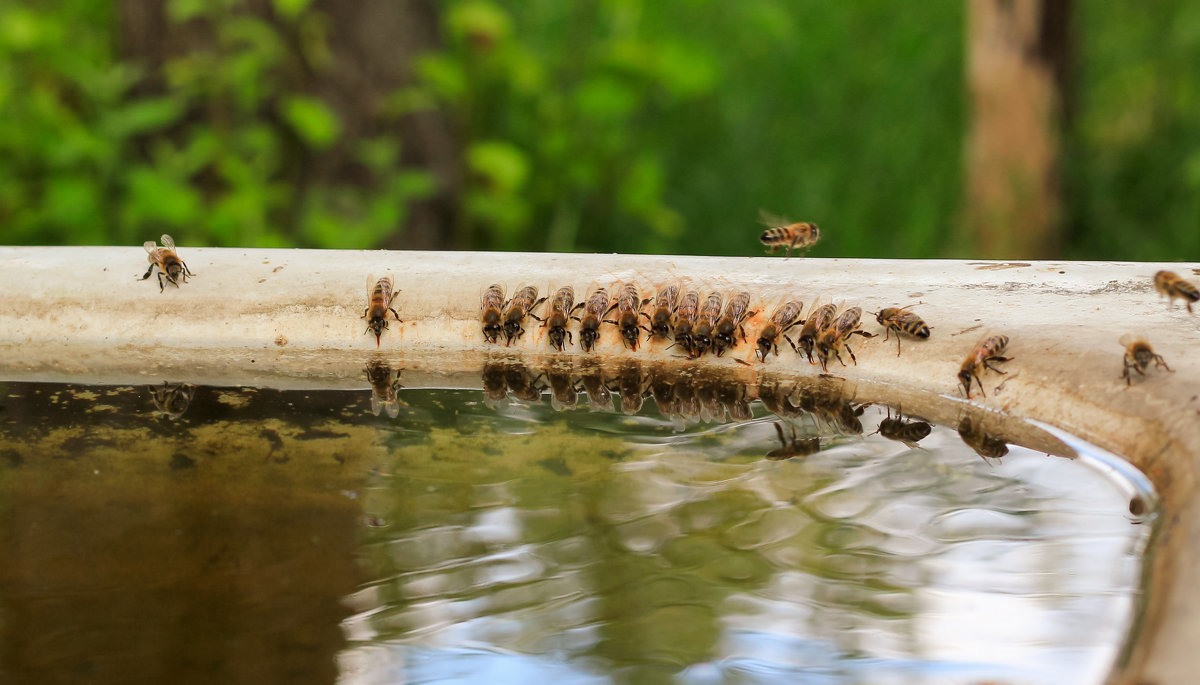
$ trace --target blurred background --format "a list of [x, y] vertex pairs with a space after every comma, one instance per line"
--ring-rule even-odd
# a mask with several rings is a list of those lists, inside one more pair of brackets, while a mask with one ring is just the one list
[[1028, 0], [833, 3], [815, 0], [7, 0], [0, 9], [0, 242], [11, 244], [134, 244], [171, 232], [181, 246], [208, 245], [578, 251], [758, 255], [759, 209], [820, 224], [824, 238], [813, 256], [1125, 259], [1198, 259], [1200, 254], [1200, 4], [1179, 0], [1143, 4]]

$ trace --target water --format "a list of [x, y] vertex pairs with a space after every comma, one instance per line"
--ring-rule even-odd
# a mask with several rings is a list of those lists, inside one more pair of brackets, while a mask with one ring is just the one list
[[[824, 393], [647, 374], [625, 384], [610, 378], [576, 397], [570, 384], [510, 365], [490, 368], [479, 390], [398, 390], [385, 369], [373, 373], [375, 389], [304, 391], [178, 386], [73, 386], [9, 382], [0, 414], [0, 541], [8, 558], [0, 567], [0, 675], [4, 682], [189, 682], [386, 683], [398, 682], [965, 683], [1100, 683], [1111, 668], [1138, 608], [1142, 550], [1148, 541], [1144, 484], [1114, 471], [1022, 447], [989, 433], [987, 418], [965, 417], [952, 428], [921, 428], [916, 418]], [[556, 382], [555, 398], [530, 389]], [[1144, 506], [1130, 514], [1131, 491]]]

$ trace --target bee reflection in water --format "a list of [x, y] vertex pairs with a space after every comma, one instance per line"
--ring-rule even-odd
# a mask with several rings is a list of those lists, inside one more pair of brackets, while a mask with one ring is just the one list
[[181, 383], [169, 383], [165, 381], [162, 386], [147, 386], [147, 390], [150, 392], [156, 413], [173, 420], [178, 419], [187, 411], [198, 386]]
[[1006, 441], [996, 435], [988, 433], [984, 426], [982, 421], [973, 420], [969, 417], [964, 417], [958, 425], [958, 431], [963, 442], [987, 461], [989, 459], [1000, 459], [1009, 453]]
[[766, 458], [772, 460], [782, 460], [795, 457], [800, 458], [809, 456], [816, 453], [820, 450], [820, 437], [798, 438], [795, 426], [789, 423], [791, 431], [791, 440], [786, 439], [780, 422], [773, 423], [782, 447], [770, 451], [766, 454]]
[[372, 389], [371, 404], [371, 414], [378, 416], [383, 410], [391, 419], [398, 416], [400, 403], [397, 392], [401, 387], [399, 380], [399, 369], [392, 369], [388, 363], [380, 359], [374, 359], [369, 361], [364, 370]]

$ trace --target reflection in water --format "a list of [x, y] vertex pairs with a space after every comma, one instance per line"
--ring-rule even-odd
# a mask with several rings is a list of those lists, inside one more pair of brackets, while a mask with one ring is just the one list
[[887, 417], [881, 421], [876, 432], [888, 439], [903, 443], [910, 448], [916, 448], [918, 443], [929, 435], [933, 428], [928, 422], [910, 419], [906, 421], [900, 412], [893, 418], [889, 407]]
[[171, 419], [178, 419], [187, 411], [198, 386], [182, 383], [169, 383], [164, 381], [162, 386], [147, 386], [147, 390], [150, 392], [156, 412]]
[[766, 454], [766, 458], [777, 460], [798, 457], [805, 457], [820, 451], [820, 437], [798, 438], [795, 426], [789, 423], [791, 431], [791, 440], [786, 439], [780, 422], [775, 422], [774, 426], [781, 444], [780, 448], [774, 449]]
[[[180, 421], [163, 422], [147, 414], [144, 389], [12, 385], [0, 421], [0, 544], [11, 553], [0, 571], [0, 681], [124, 683], [135, 672], [154, 682], [374, 683], [379, 682], [584, 682], [1055, 683], [1100, 683], [1135, 610], [1146, 526], [1130, 526], [1128, 494], [1078, 463], [1015, 447], [1003, 464], [986, 465], [949, 429], [852, 401], [836, 378], [778, 384], [740, 368], [701, 375], [697, 365], [579, 364], [527, 368], [508, 359], [488, 366], [480, 391], [405, 391], [405, 411], [392, 417], [399, 373], [380, 360], [364, 369], [373, 390], [302, 392], [210, 388]], [[594, 412], [556, 413], [578, 405], [581, 391]]]
[[364, 370], [372, 389], [371, 402], [371, 413], [377, 417], [383, 410], [390, 418], [397, 418], [400, 404], [397, 394], [398, 389], [402, 388], [399, 379], [399, 369], [392, 369], [387, 362], [379, 358], [374, 358], [369, 361]]
[[976, 419], [966, 416], [959, 422], [958, 431], [963, 442], [985, 459], [1000, 459], [1009, 453], [1007, 442], [999, 437], [991, 434], [986, 430], [981, 419]]

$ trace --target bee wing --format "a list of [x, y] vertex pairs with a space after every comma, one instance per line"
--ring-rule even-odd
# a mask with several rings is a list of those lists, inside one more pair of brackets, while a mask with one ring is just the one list
[[157, 249], [157, 245], [155, 241], [145, 241], [143, 244], [145, 251], [152, 256], [156, 253]]
[[1131, 344], [1142, 339], [1141, 337], [1135, 334], [1130, 332], [1122, 335], [1118, 341], [1121, 346], [1127, 347]]
[[373, 273], [368, 273], [366, 277], [366, 292], [368, 300], [369, 301], [372, 295], [375, 285], [377, 281]]
[[160, 237], [162, 245], [166, 248], [171, 251], [175, 251], [176, 247], [175, 243], [172, 237], [168, 234], [164, 234]]
[[774, 228], [787, 226], [793, 223], [789, 218], [774, 214], [764, 209], [759, 208], [759, 222], [765, 226]]
[[479, 294], [479, 300], [482, 307], [485, 301], [487, 293], [492, 287], [497, 286], [500, 288], [501, 301], [502, 303], [506, 302], [507, 294], [507, 285], [503, 282], [494, 282], [480, 289]]

